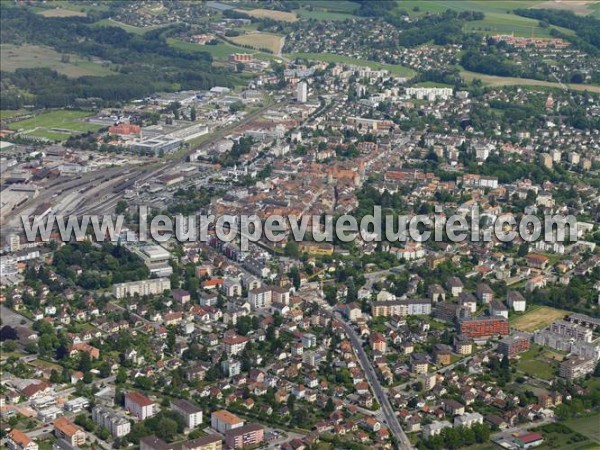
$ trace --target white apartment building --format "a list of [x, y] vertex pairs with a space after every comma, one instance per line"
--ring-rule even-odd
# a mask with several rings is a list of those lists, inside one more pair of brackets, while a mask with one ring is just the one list
[[171, 290], [170, 278], [163, 277], [165, 278], [160, 278], [152, 279], [113, 284], [113, 296], [118, 299], [137, 294], [141, 296], [162, 294], [166, 290]]
[[195, 405], [190, 402], [183, 399], [178, 399], [171, 402], [171, 409], [178, 414], [182, 416], [185, 422], [187, 428], [193, 429], [202, 424], [203, 419], [203, 415], [202, 411], [199, 407]]
[[102, 406], [95, 406], [92, 411], [92, 420], [101, 427], [108, 429], [113, 437], [114, 438], [120, 438], [130, 433], [131, 427], [130, 421], [124, 416]]

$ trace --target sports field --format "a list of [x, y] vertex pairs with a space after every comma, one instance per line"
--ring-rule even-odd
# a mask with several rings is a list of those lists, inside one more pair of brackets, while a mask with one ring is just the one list
[[56, 110], [42, 113], [32, 118], [19, 121], [10, 124], [10, 128], [24, 135], [45, 138], [51, 140], [66, 140], [69, 136], [83, 133], [89, 131], [96, 131], [102, 127], [100, 125], [84, 122], [84, 118], [90, 116], [90, 112], [73, 110]]
[[531, 332], [542, 329], [554, 321], [562, 318], [566, 315], [569, 314], [568, 311], [557, 309], [545, 306], [541, 306], [538, 308], [534, 309], [511, 321], [511, 327], [521, 331]]
[[20, 68], [49, 68], [70, 77], [76, 78], [82, 76], [102, 76], [114, 74], [109, 67], [105, 67], [99, 62], [89, 61], [88, 59], [74, 55], [69, 55], [68, 62], [63, 62], [63, 55], [50, 47], [26, 44], [18, 46], [11, 44], [0, 44], [0, 65], [4, 71], [12, 72]]
[[385, 64], [372, 61], [354, 58], [348, 56], [325, 53], [293, 53], [284, 55], [290, 59], [301, 58], [320, 61], [354, 65], [365, 67], [369, 67], [375, 70], [384, 69], [389, 70], [392, 75], [404, 77], [411, 77], [415, 75], [415, 72], [406, 66]]
[[267, 49], [275, 54], [279, 53], [283, 45], [283, 37], [278, 35], [269, 33], [256, 32], [254, 33], [250, 33], [239, 36], [228, 38], [233, 42], [240, 45], [247, 45], [258, 50], [261, 49]]

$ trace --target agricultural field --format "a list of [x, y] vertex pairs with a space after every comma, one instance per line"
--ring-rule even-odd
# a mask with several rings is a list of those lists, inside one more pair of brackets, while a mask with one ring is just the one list
[[349, 18], [358, 18], [352, 14], [358, 8], [358, 4], [350, 1], [337, 1], [333, 2], [325, 0], [311, 0], [302, 3], [302, 8], [294, 11], [298, 16], [298, 17], [306, 19], [327, 20], [345, 20]]
[[[429, 1], [409, 0], [398, 0], [398, 9], [406, 11], [411, 15], [419, 16], [428, 13], [438, 13], [450, 9], [458, 11], [479, 11], [485, 14], [484, 20], [480, 21], [468, 22], [465, 26], [465, 30], [477, 32], [507, 34], [513, 33], [517, 36], [528, 37], [550, 37], [550, 28], [541, 28], [537, 20], [522, 17], [515, 15], [511, 11], [518, 8], [528, 8], [535, 7], [544, 2], [543, 0], [510, 0], [506, 1], [492, 0], [433, 0]], [[571, 30], [555, 27], [564, 33], [573, 34]]]
[[297, 16], [293, 13], [288, 12], [284, 11], [280, 11], [265, 9], [257, 8], [259, 9], [245, 10], [236, 10], [242, 12], [251, 16], [259, 18], [267, 18], [280, 21], [289, 22], [294, 22], [298, 20]]
[[276, 54], [278, 54], [283, 46], [284, 38], [278, 35], [269, 33], [255, 32], [257, 33], [250, 33], [239, 36], [228, 38], [233, 42], [239, 45], [246, 45], [256, 49], [267, 49]]
[[351, 64], [359, 66], [367, 67], [367, 66], [374, 70], [383, 69], [389, 70], [391, 74], [396, 76], [411, 77], [415, 75], [415, 72], [411, 69], [407, 67], [399, 65], [392, 65], [380, 63], [372, 61], [354, 58], [348, 56], [324, 53], [294, 53], [284, 55], [291, 59], [300, 58], [328, 62], [332, 62], [344, 64]]
[[[484, 84], [492, 86], [511, 86], [515, 85], [538, 86], [561, 89], [563, 89], [559, 83], [546, 81], [514, 77], [504, 77], [482, 74], [463, 70], [460, 73], [461, 77], [467, 82], [471, 82], [475, 79], [480, 79]], [[575, 84], [569, 83], [568, 87], [573, 90], [582, 91], [586, 91], [600, 93], [600, 86], [585, 84]]]
[[596, 0], [571, 0], [567, 1], [555, 0], [549, 0], [537, 4], [532, 8], [541, 9], [565, 9], [579, 15], [587, 15], [595, 13], [597, 11], [596, 7], [600, 4], [600, 1]]
[[79, 11], [57, 7], [52, 9], [45, 9], [39, 12], [39, 14], [45, 17], [85, 17], [87, 13]]
[[24, 135], [45, 138], [51, 140], [64, 141], [71, 135], [79, 134], [90, 131], [96, 131], [102, 127], [99, 125], [86, 122], [83, 119], [89, 116], [90, 112], [73, 110], [57, 110], [42, 113], [34, 117], [20, 121], [15, 122], [10, 124], [10, 128]]
[[49, 68], [67, 76], [74, 78], [84, 76], [105, 76], [115, 73], [110, 68], [103, 65], [99, 62], [95, 62], [79, 56], [73, 55], [68, 55], [68, 62], [63, 62], [63, 55], [49, 47], [26, 44], [19, 46], [11, 44], [0, 44], [0, 64], [3, 70], [12, 72], [20, 68]]
[[600, 414], [596, 413], [596, 414], [591, 415], [569, 420], [565, 422], [568, 427], [594, 441], [600, 444], [600, 431], [599, 427], [600, 421]]
[[511, 326], [521, 331], [531, 332], [542, 329], [554, 321], [562, 318], [569, 313], [566, 311], [545, 306], [541, 306], [528, 312], [512, 321], [511, 322]]

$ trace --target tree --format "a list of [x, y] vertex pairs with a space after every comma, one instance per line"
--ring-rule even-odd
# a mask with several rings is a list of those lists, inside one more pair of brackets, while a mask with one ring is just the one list
[[123, 214], [126, 210], [128, 206], [127, 202], [126, 201], [121, 199], [121, 200], [118, 201], [115, 211], [117, 215], [119, 215]]
[[191, 107], [190, 112], [190, 120], [192, 121], [196, 121], [197, 116], [197, 112], [195, 108], [196, 107]]
[[12, 352], [16, 350], [17, 346], [17, 345], [16, 341], [10, 340], [3, 342], [2, 349], [6, 352]]
[[93, 376], [91, 372], [89, 371], [85, 372], [84, 371], [83, 382], [86, 384], [90, 384], [93, 380]]
[[79, 356], [80, 356], [79, 364], [78, 365], [78, 369], [84, 373], [90, 371], [92, 367], [91, 358], [88, 352], [82, 351]]
[[52, 383], [57, 384], [62, 382], [61, 378], [57, 370], [52, 368], [49, 380]]
[[108, 362], [104, 362], [100, 365], [99, 370], [99, 374], [101, 378], [106, 378], [110, 376], [111, 374], [111, 368], [109, 363]]
[[119, 384], [124, 384], [127, 380], [127, 373], [125, 369], [121, 367], [120, 369], [119, 367], [116, 377], [116, 383]]
[[329, 397], [325, 406], [324, 411], [329, 414], [330, 413], [331, 413], [335, 410], [335, 406], [333, 401], [331, 397]]
[[0, 330], [0, 341], [3, 342], [7, 340], [16, 340], [18, 339], [18, 335], [16, 329], [12, 328], [11, 326], [5, 325]]

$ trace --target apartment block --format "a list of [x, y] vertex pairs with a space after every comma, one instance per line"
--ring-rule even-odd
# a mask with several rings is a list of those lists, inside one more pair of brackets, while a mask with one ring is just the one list
[[464, 318], [459, 323], [459, 333], [464, 335], [472, 339], [481, 339], [496, 336], [504, 336], [509, 334], [509, 323], [507, 319], [503, 317], [477, 317], [475, 318]]
[[136, 392], [128, 392], [125, 396], [125, 409], [127, 410], [139, 419], [143, 420], [154, 415], [158, 412], [155, 402], [150, 399], [144, 395], [140, 393]]
[[95, 406], [92, 411], [92, 420], [101, 427], [103, 427], [109, 430], [114, 438], [119, 438], [128, 434], [131, 430], [131, 425], [128, 418], [109, 409], [101, 406]]
[[221, 433], [237, 428], [244, 426], [244, 421], [232, 413], [226, 410], [219, 410], [211, 413], [211, 427]]
[[225, 432], [225, 440], [227, 448], [234, 449], [242, 449], [257, 445], [263, 442], [264, 438], [264, 427], [258, 424], [249, 424], [244, 426], [229, 430]]
[[188, 401], [183, 399], [178, 399], [171, 402], [171, 409], [175, 412], [182, 416], [186, 424], [186, 428], [192, 429], [202, 424], [203, 419], [203, 415], [202, 411], [199, 407]]
[[170, 278], [162, 277], [164, 278], [159, 278], [121, 283], [113, 284], [113, 296], [118, 299], [137, 294], [141, 296], [148, 295], [156, 295], [161, 294], [166, 290], [171, 290]]
[[527, 351], [530, 347], [530, 337], [522, 333], [517, 333], [513, 335], [505, 337], [499, 342], [498, 347], [498, 352], [507, 357], [512, 357], [522, 352]]

